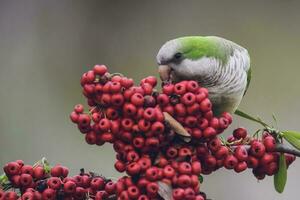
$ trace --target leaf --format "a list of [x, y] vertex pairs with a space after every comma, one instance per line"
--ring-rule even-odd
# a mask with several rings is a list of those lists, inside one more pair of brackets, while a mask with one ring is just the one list
[[274, 184], [275, 188], [278, 193], [282, 193], [284, 190], [287, 180], [287, 169], [286, 162], [285, 158], [284, 153], [282, 153], [280, 154], [279, 163], [279, 167], [278, 171], [274, 176]]
[[6, 183], [8, 180], [8, 176], [7, 178], [6, 174], [2, 174], [0, 177], [0, 185]]
[[264, 126], [264, 127], [268, 127], [268, 125], [261, 120], [257, 118], [253, 117], [250, 115], [238, 109], [237, 109], [234, 114], [238, 115], [239, 116], [247, 119], [258, 123]]
[[291, 132], [287, 132], [283, 133], [282, 131], [283, 137], [286, 141], [287, 141], [293, 146], [299, 150], [300, 150], [300, 140], [299, 140], [296, 138], [291, 134], [289, 133]]
[[282, 131], [283, 134], [287, 134], [291, 135], [297, 139], [300, 140], [300, 132], [296, 131], [289, 130], [287, 131]]
[[198, 177], [199, 182], [202, 183], [203, 183], [204, 178], [202, 177], [204, 176], [200, 175]]

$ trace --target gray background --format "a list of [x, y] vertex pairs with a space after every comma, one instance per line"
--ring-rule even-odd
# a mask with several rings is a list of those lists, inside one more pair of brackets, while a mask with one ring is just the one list
[[[109, 66], [110, 72], [121, 72], [137, 81], [149, 74], [157, 76], [155, 58], [156, 52], [165, 41], [182, 35], [218, 35], [232, 40], [246, 47], [249, 51], [252, 59], [253, 75], [251, 86], [241, 105], [242, 109], [262, 117], [270, 121], [273, 111], [278, 116], [279, 126], [283, 129], [293, 129], [300, 130], [299, 120], [300, 110], [299, 102], [300, 92], [299, 65], [300, 5], [296, 0], [277, 1], [128, 1], [30, 1], [0, 0], [0, 7], [0, 165], [16, 159], [22, 159], [27, 163], [33, 163], [45, 155], [51, 163], [60, 163], [69, 167], [74, 175], [80, 167], [99, 172], [107, 176], [118, 177], [113, 167], [114, 155], [110, 144], [101, 148], [87, 145], [78, 130], [69, 120], [69, 114], [75, 104], [84, 102], [79, 82], [80, 75], [97, 63], [103, 63]], [[225, 170], [220, 170], [212, 175], [206, 177], [202, 187], [213, 200], [224, 200], [241, 199], [248, 200], [259, 199], [272, 200], [277, 199], [296, 200], [300, 176], [300, 161], [296, 161], [289, 169], [289, 178], [285, 192], [279, 196], [273, 189], [272, 177], [258, 183], [249, 171], [239, 174]], [[257, 124], [236, 118], [231, 128], [243, 125], [252, 131], [258, 128]]]

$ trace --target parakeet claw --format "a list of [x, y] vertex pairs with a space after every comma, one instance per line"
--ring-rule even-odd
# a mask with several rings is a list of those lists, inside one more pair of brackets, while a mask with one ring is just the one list
[[179, 122], [172, 117], [169, 113], [165, 112], [163, 112], [163, 114], [165, 118], [165, 120], [178, 135], [183, 136], [181, 137], [185, 140], [183, 141], [190, 142], [191, 140], [191, 136]]

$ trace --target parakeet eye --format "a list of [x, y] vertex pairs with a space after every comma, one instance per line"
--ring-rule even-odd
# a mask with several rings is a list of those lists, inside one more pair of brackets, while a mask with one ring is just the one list
[[180, 60], [182, 57], [183, 56], [182, 53], [179, 52], [175, 54], [174, 57], [176, 60]]

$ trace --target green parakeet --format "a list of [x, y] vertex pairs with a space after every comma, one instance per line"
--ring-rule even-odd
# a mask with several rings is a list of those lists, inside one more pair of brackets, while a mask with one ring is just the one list
[[242, 99], [249, 85], [251, 77], [250, 58], [247, 50], [244, 48], [233, 42], [220, 37], [212, 36], [208, 36], [204, 37], [200, 36], [189, 36], [171, 40], [165, 43], [160, 49], [157, 55], [157, 62], [159, 66], [159, 73], [162, 80], [172, 80], [174, 83], [182, 80], [195, 80], [199, 82], [201, 86], [206, 87], [209, 92], [209, 97], [213, 104], [213, 112], [218, 115], [225, 111], [232, 113], [236, 110]]

